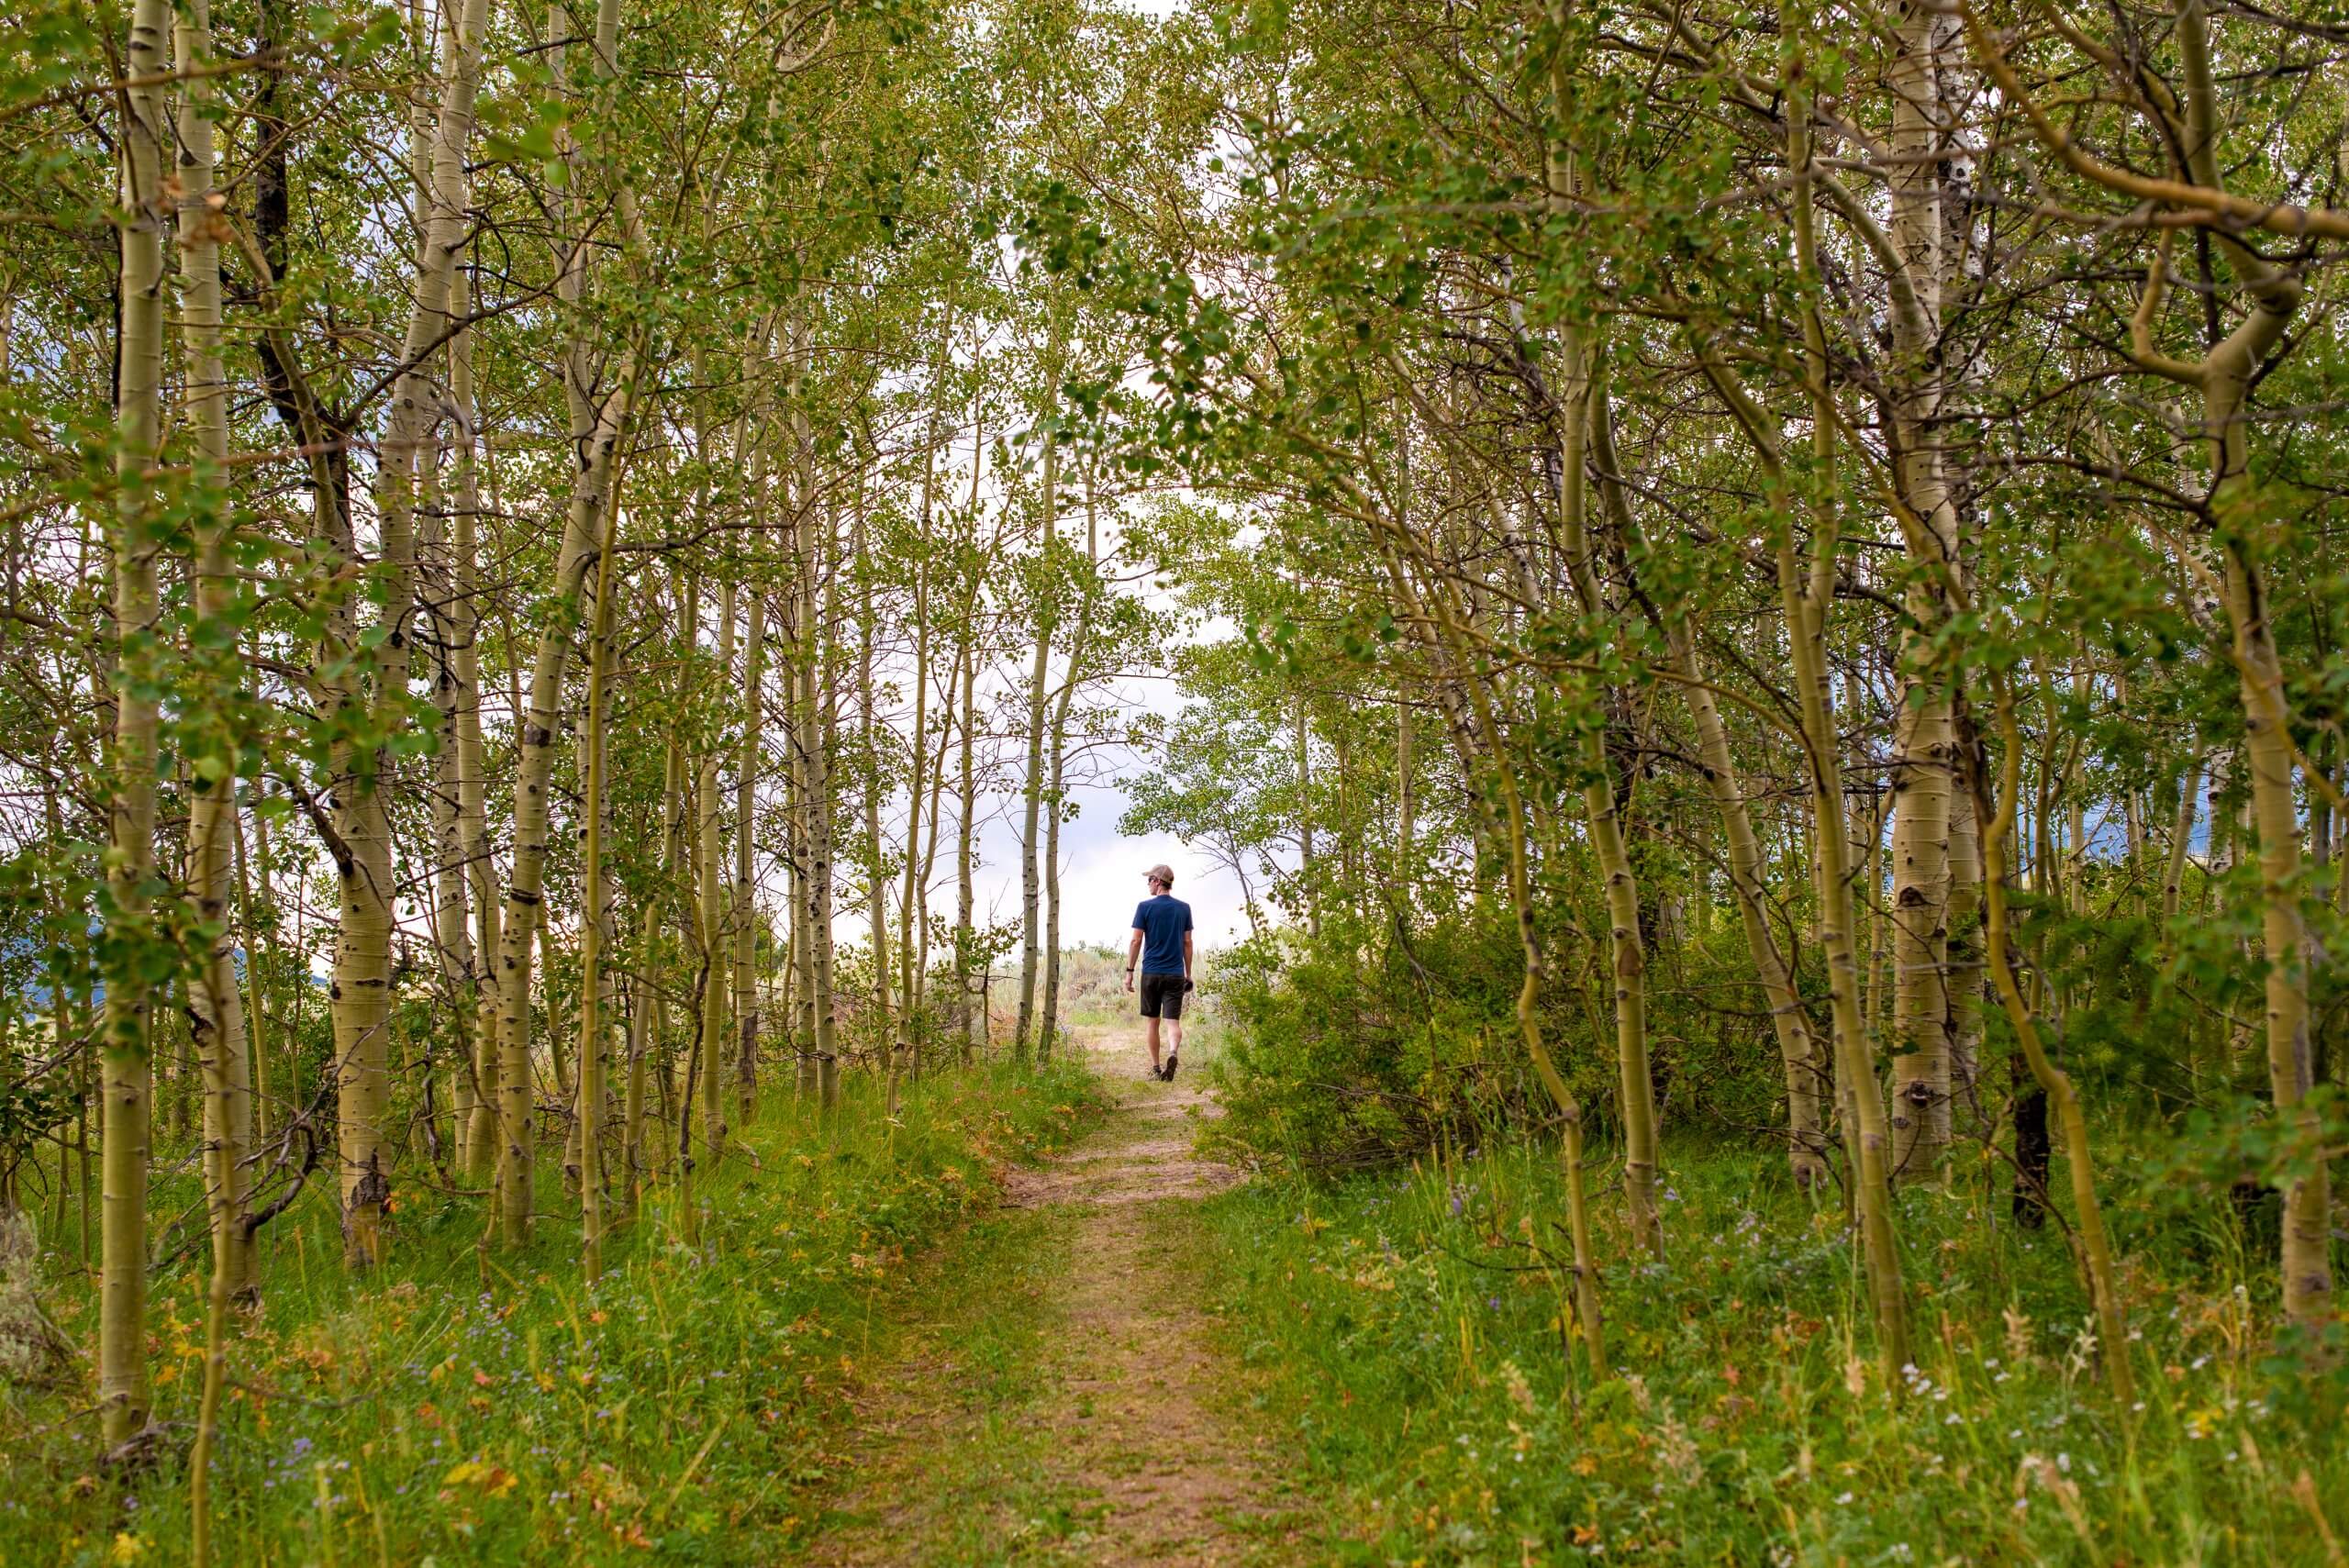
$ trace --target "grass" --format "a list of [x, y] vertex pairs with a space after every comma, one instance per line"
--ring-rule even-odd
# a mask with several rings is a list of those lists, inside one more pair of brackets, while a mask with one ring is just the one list
[[[533, 1248], [511, 1256], [476, 1253], [479, 1201], [425, 1197], [404, 1206], [384, 1274], [357, 1283], [342, 1273], [331, 1201], [301, 1205], [265, 1232], [264, 1313], [230, 1345], [230, 1386], [215, 1463], [216, 1535], [223, 1561], [261, 1565], [769, 1561], [806, 1530], [807, 1507], [843, 1470], [844, 1384], [870, 1346], [877, 1296], [896, 1287], [905, 1257], [990, 1205], [992, 1168], [1067, 1144], [1097, 1104], [1084, 1071], [1066, 1064], [1024, 1080], [1000, 1071], [941, 1077], [907, 1089], [894, 1125], [882, 1116], [874, 1085], [852, 1081], [841, 1113], [821, 1126], [777, 1106], [702, 1188], [709, 1205], [699, 1249], [684, 1248], [658, 1195], [641, 1223], [607, 1251], [607, 1277], [591, 1290], [578, 1281], [573, 1207], [545, 1191]], [[155, 1279], [150, 1310], [158, 1418], [171, 1434], [155, 1463], [126, 1471], [98, 1465], [85, 1361], [79, 1384], [0, 1407], [0, 1563], [27, 1564], [172, 1563], [187, 1552], [185, 1455], [200, 1380], [202, 1271], [185, 1264]], [[94, 1307], [78, 1287], [51, 1294], [47, 1307], [78, 1344], [91, 1342]]]
[[1076, 1489], [1052, 1468], [1055, 1434], [1043, 1416], [1059, 1395], [1049, 1371], [1065, 1325], [1052, 1288], [1068, 1267], [1069, 1218], [1063, 1210], [1007, 1211], [974, 1225], [948, 1256], [933, 1260], [909, 1291], [934, 1320], [901, 1332], [875, 1349], [928, 1385], [912, 1400], [918, 1412], [910, 1429], [891, 1433], [860, 1453], [853, 1480], [800, 1540], [812, 1562], [884, 1536], [894, 1557], [918, 1550], [919, 1562], [940, 1567], [1015, 1562], [1023, 1551], [1052, 1549], [1080, 1529], [1083, 1504]]
[[2274, 1354], [2243, 1284], [2266, 1265], [2219, 1237], [2154, 1230], [2133, 1237], [2126, 1288], [2139, 1407], [2116, 1409], [2099, 1382], [2086, 1303], [2060, 1235], [1983, 1224], [1984, 1193], [1905, 1191], [1902, 1218], [1917, 1351], [1900, 1388], [1887, 1388], [1872, 1358], [1855, 1261], [1839, 1212], [1815, 1212], [1786, 1179], [1760, 1178], [1752, 1150], [1668, 1149], [1667, 1259], [1630, 1262], [1610, 1192], [1600, 1248], [1613, 1377], [1595, 1383], [1564, 1347], [1564, 1279], [1524, 1243], [1561, 1251], [1562, 1185], [1553, 1151], [1516, 1144], [1327, 1185], [1280, 1180], [1237, 1190], [1209, 1206], [1222, 1323], [1252, 1371], [1250, 1399], [1297, 1445], [1340, 1562], [1408, 1564], [1625, 1563], [2338, 1563], [2349, 1540], [2349, 1440], [2339, 1373]]

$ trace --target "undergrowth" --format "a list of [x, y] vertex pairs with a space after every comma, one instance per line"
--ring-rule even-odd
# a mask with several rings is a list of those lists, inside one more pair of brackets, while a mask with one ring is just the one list
[[[1609, 1195], [1599, 1250], [1613, 1376], [1597, 1381], [1567, 1336], [1566, 1279], [1554, 1268], [1564, 1194], [1553, 1148], [1515, 1143], [1324, 1184], [1277, 1178], [1214, 1200], [1221, 1320], [1259, 1378], [1255, 1399], [1296, 1439], [1346, 1562], [1496, 1565], [1577, 1562], [1821, 1564], [2010, 1562], [2275, 1564], [2339, 1562], [2349, 1530], [2349, 1439], [2342, 1371], [2276, 1351], [2252, 1283], [2271, 1270], [2222, 1225], [2137, 1235], [2124, 1283], [2139, 1392], [2135, 1409], [2117, 1408], [2101, 1385], [2090, 1317], [2060, 1234], [1986, 1224], [1983, 1184], [1899, 1195], [1916, 1351], [1899, 1387], [1887, 1387], [1867, 1342], [1868, 1307], [1841, 1212], [1814, 1208], [1781, 1174], [1759, 1175], [1752, 1151], [1667, 1145], [1666, 1259], [1632, 1262]], [[2123, 1219], [2164, 1226], [2150, 1196]]]
[[[820, 1124], [777, 1106], [700, 1186], [707, 1207], [698, 1248], [681, 1243], [662, 1187], [636, 1227], [615, 1239], [600, 1284], [577, 1283], [575, 1206], [546, 1190], [532, 1249], [517, 1256], [476, 1251], [479, 1201], [431, 1197], [404, 1205], [384, 1277], [354, 1282], [342, 1273], [332, 1202], [303, 1205], [264, 1232], [264, 1311], [234, 1337], [213, 1485], [221, 1560], [256, 1565], [767, 1562], [798, 1529], [791, 1507], [834, 1468], [846, 1408], [841, 1384], [863, 1352], [874, 1299], [912, 1250], [992, 1201], [995, 1167], [1065, 1146], [1097, 1105], [1082, 1066], [1063, 1062], [1038, 1075], [974, 1072], [909, 1086], [888, 1119], [870, 1082], [851, 1081], [840, 1113]], [[99, 1465], [88, 1380], [0, 1406], [0, 1562], [11, 1565], [171, 1563], [188, 1551], [185, 1458], [201, 1381], [203, 1271], [185, 1265], [156, 1280], [151, 1309], [160, 1451], [140, 1467]], [[77, 1343], [92, 1339], [92, 1302], [78, 1289], [52, 1292], [49, 1308]]]

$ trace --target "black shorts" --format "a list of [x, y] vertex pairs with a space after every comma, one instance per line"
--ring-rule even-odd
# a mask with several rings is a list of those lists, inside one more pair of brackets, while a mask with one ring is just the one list
[[1186, 986], [1186, 977], [1180, 974], [1144, 973], [1140, 975], [1139, 989], [1141, 1017], [1179, 1020]]

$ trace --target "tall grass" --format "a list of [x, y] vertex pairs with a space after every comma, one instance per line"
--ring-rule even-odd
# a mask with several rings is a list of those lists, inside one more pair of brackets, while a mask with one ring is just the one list
[[[2014, 1231], [1982, 1209], [1987, 1183], [1900, 1195], [1919, 1350], [1899, 1387], [1886, 1387], [1868, 1354], [1864, 1286], [1840, 1211], [1811, 1206], [1747, 1150], [1668, 1149], [1667, 1261], [1609, 1266], [1603, 1289], [1618, 1375], [1596, 1380], [1568, 1345], [1569, 1280], [1558, 1270], [1562, 1183], [1550, 1148], [1516, 1141], [1326, 1184], [1273, 1181], [1215, 1200], [1222, 1319], [1257, 1373], [1252, 1396], [1297, 1437], [1342, 1560], [1365, 1562], [2336, 1563], [2349, 1540], [2349, 1434], [2339, 1368], [2274, 1350], [2243, 1268], [2273, 1273], [2233, 1238], [2163, 1223], [2149, 1195], [2120, 1207], [2137, 1226], [2124, 1282], [2141, 1393], [2133, 1409], [2116, 1408], [2099, 1386], [2092, 1319], [2059, 1230]], [[1635, 1257], [1617, 1233], [1601, 1255]]]
[[[549, 1182], [532, 1249], [512, 1256], [478, 1250], [481, 1202], [407, 1185], [384, 1274], [358, 1281], [344, 1273], [330, 1186], [264, 1231], [264, 1313], [232, 1341], [223, 1429], [214, 1462], [215, 1532], [228, 1562], [327, 1565], [769, 1561], [796, 1537], [807, 1499], [831, 1477], [845, 1407], [839, 1383], [863, 1351], [875, 1300], [912, 1249], [991, 1200], [996, 1166], [1064, 1145], [1090, 1113], [1092, 1087], [1076, 1067], [1021, 1078], [996, 1069], [912, 1084], [889, 1119], [869, 1078], [852, 1079], [838, 1114], [823, 1120], [778, 1104], [696, 1188], [707, 1207], [697, 1249], [682, 1245], [663, 1187], [613, 1240], [603, 1282], [584, 1288], [576, 1276], [576, 1204]], [[139, 1469], [99, 1465], [87, 1377], [0, 1406], [0, 1563], [172, 1563], [186, 1553], [185, 1452], [201, 1379], [202, 1255], [158, 1278], [152, 1309], [161, 1455]], [[85, 1288], [51, 1290], [49, 1309], [79, 1341], [95, 1332]]]

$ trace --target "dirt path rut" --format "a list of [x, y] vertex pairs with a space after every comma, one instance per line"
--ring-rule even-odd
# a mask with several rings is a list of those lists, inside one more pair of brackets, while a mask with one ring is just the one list
[[1095, 1063], [1117, 1101], [1101, 1128], [1063, 1159], [1013, 1177], [1004, 1215], [909, 1297], [938, 1318], [907, 1326], [888, 1362], [862, 1390], [855, 1489], [809, 1546], [808, 1560], [850, 1564], [1043, 1563], [1265, 1565], [1299, 1562], [1294, 1528], [1267, 1447], [1237, 1418], [1235, 1371], [1216, 1341], [1200, 1283], [1198, 1200], [1237, 1182], [1238, 1173], [1192, 1153], [1196, 1119], [1215, 1111], [1195, 1074], [1166, 1085], [1149, 1079], [1138, 1033], [1121, 1030], [1094, 1043]]

